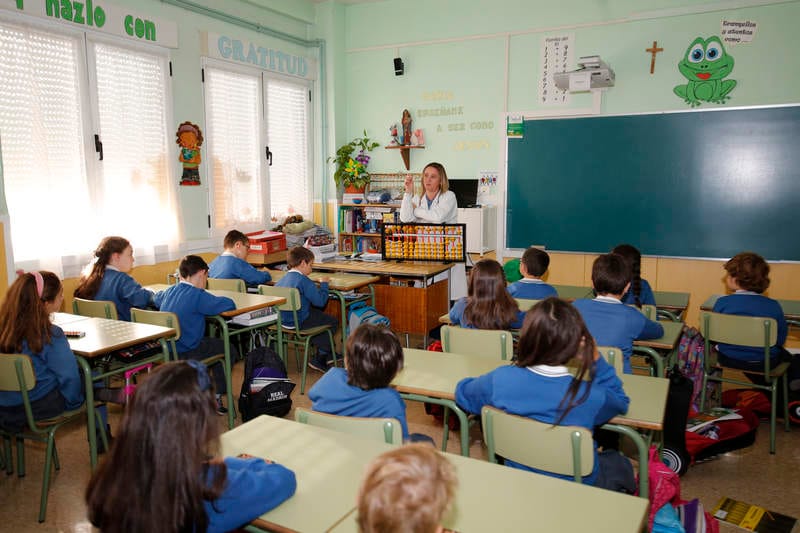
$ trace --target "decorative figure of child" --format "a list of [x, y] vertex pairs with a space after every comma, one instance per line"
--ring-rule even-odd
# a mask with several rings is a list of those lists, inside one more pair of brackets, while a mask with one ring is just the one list
[[201, 161], [200, 147], [203, 142], [203, 136], [199, 126], [187, 121], [180, 124], [176, 134], [177, 137], [176, 142], [181, 148], [179, 156], [179, 160], [183, 166], [183, 170], [180, 185], [189, 186], [200, 186], [199, 168], [198, 168]]

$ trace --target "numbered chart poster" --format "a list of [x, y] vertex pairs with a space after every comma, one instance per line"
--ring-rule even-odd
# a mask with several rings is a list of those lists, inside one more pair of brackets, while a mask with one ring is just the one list
[[570, 95], [568, 91], [558, 89], [555, 84], [553, 73], [574, 70], [574, 33], [555, 36], [542, 36], [540, 47], [540, 69], [538, 81], [539, 101], [542, 105], [568, 105], [570, 101]]

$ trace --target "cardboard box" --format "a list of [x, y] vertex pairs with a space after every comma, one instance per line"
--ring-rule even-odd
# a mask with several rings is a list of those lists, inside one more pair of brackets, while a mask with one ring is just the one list
[[262, 232], [257, 232], [247, 233], [250, 243], [250, 253], [255, 254], [268, 254], [288, 249], [285, 233], [269, 231]]

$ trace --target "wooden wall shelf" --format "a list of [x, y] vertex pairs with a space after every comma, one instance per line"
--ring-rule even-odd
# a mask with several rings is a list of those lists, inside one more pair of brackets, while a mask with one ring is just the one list
[[401, 156], [405, 165], [406, 170], [410, 170], [410, 156], [409, 158], [410, 149], [423, 149], [426, 147], [423, 145], [391, 145], [384, 148], [394, 150], [400, 150]]

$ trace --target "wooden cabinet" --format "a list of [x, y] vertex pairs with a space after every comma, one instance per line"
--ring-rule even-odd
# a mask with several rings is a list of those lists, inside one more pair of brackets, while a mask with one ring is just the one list
[[381, 253], [381, 232], [384, 222], [399, 222], [399, 205], [375, 204], [341, 204], [338, 209], [338, 253], [365, 252]]

